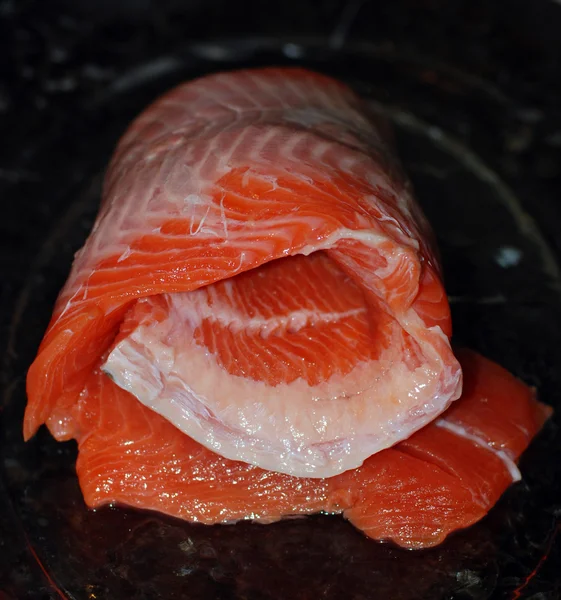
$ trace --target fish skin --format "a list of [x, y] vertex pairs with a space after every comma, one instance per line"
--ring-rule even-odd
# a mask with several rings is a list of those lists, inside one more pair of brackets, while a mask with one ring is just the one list
[[449, 345], [451, 330], [449, 309], [429, 226], [412, 196], [409, 184], [376, 122], [368, 118], [359, 98], [347, 87], [327, 77], [300, 69], [262, 69], [214, 75], [184, 84], [158, 100], [133, 122], [116, 149], [105, 182], [101, 209], [90, 237], [75, 259], [70, 276], [57, 301], [53, 317], [27, 379], [28, 400], [23, 433], [28, 440], [44, 422], [59, 441], [76, 437], [71, 411], [101, 356], [110, 348], [128, 310], [139, 298], [192, 291], [283, 257], [325, 250], [351, 277], [388, 310], [422, 348], [441, 385], [439, 398], [430, 414], [424, 414], [420, 399], [410, 408], [415, 419], [393, 439], [393, 443], [426, 424], [460, 395], [462, 373]]
[[231, 523], [243, 519], [271, 522], [287, 516], [321, 512], [340, 513], [367, 536], [377, 540], [390, 540], [404, 548], [419, 549], [438, 545], [453, 531], [470, 526], [484, 516], [514, 480], [507, 466], [497, 453], [498, 446], [516, 462], [551, 413], [551, 409], [536, 401], [534, 391], [499, 366], [471, 351], [461, 349], [458, 353], [466, 383], [462, 397], [440, 418], [469, 425], [473, 434], [489, 443], [481, 445], [431, 423], [405, 441], [367, 459], [361, 467], [327, 479], [298, 478], [221, 457], [181, 433], [167, 421], [142, 405], [98, 371], [92, 372], [84, 393], [73, 408], [79, 447], [77, 472], [86, 502], [92, 509], [109, 503], [159, 511], [188, 521], [208, 524]]

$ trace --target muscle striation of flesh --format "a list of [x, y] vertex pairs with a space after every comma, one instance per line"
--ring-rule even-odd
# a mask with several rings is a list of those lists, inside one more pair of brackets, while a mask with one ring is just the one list
[[463, 396], [438, 419], [396, 446], [369, 457], [360, 467], [330, 478], [301, 478], [263, 469], [243, 462], [229, 460], [209, 450], [182, 432], [161, 416], [148, 409], [97, 369], [91, 373], [79, 401], [72, 409], [79, 449], [77, 470], [86, 503], [91, 507], [114, 503], [154, 510], [187, 520], [206, 524], [229, 523], [244, 519], [272, 522], [286, 516], [321, 512], [340, 513], [367, 536], [380, 540], [391, 540], [403, 547], [415, 549], [433, 546], [443, 541], [452, 531], [469, 526], [483, 517], [512, 483], [521, 477], [515, 463], [552, 411], [535, 400], [532, 390], [500, 367], [470, 351], [463, 350], [457, 353], [464, 371], [465, 383]]
[[329, 78], [300, 69], [260, 69], [209, 76], [183, 85], [159, 99], [133, 123], [117, 147], [105, 181], [102, 207], [89, 239], [76, 258], [27, 381], [28, 399], [23, 433], [29, 439], [43, 422], [60, 441], [81, 435], [74, 410], [98, 371], [134, 396], [137, 402], [168, 420], [178, 431], [222, 457], [292, 476], [323, 479], [357, 468], [369, 457], [405, 439], [442, 414], [461, 393], [461, 368], [450, 347], [450, 313], [429, 228], [381, 129], [352, 90]]

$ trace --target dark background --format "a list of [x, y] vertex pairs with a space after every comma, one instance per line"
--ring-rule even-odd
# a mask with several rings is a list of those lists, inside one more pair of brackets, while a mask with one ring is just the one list
[[[250, 55], [256, 44], [276, 46], [278, 40], [317, 47], [327, 63], [344, 47], [364, 41], [379, 54], [426, 66], [427, 82], [434, 69], [474, 89], [467, 107], [459, 103], [457, 121], [452, 114], [448, 129], [470, 147], [507, 182], [536, 221], [557, 257], [561, 255], [561, 3], [554, 0], [467, 0], [396, 0], [389, 2], [298, 1], [294, 2], [179, 0], [18, 1], [0, 0], [0, 274], [1, 338], [8, 346], [3, 360], [2, 387], [22, 381], [24, 371], [9, 343], [10, 328], [17, 308], [16, 300], [29, 272], [29, 267], [51, 228], [68, 207], [68, 194], [63, 191], [79, 184], [80, 173], [68, 174], [68, 165], [89, 152], [89, 134], [98, 119], [112, 116], [103, 101], [110, 91], [164, 76], [173, 69], [175, 57], [215, 57], [226, 69]], [[34, 557], [14, 510], [0, 487], [0, 597], [57, 597]], [[560, 597], [542, 582], [554, 580], [561, 553], [555, 533], [547, 550], [548, 559], [539, 565], [542, 583], [529, 588], [534, 599]], [[472, 130], [461, 126], [463, 113], [477, 113], [479, 121], [490, 126]], [[240, 37], [240, 42], [225, 53], [221, 39]], [[58, 190], [45, 201], [45, 190]], [[560, 370], [555, 360], [548, 369]]]
[[[69, 119], [69, 114], [78, 114], [85, 104], [135, 66], [155, 57], [167, 57], [179, 47], [207, 39], [239, 36], [246, 39], [280, 36], [285, 39], [320, 37], [337, 49], [350, 41], [365, 40], [382, 50], [447, 66], [486, 83], [493, 93], [507, 97], [510, 109], [504, 116], [509, 122], [503, 139], [490, 140], [481, 151], [494, 168], [520, 191], [526, 186], [519, 178], [519, 164], [524, 163], [524, 174], [532, 176], [532, 197], [523, 198], [557, 252], [561, 252], [561, 238], [558, 234], [561, 206], [553, 200], [561, 191], [561, 4], [556, 0], [393, 0], [389, 2], [322, 0], [267, 2], [259, 0], [49, 0], [0, 0], [0, 167], [1, 221], [0, 258], [4, 273], [23, 274], [28, 256], [39, 244], [46, 214], [56, 212], [57, 207], [34, 205], [31, 211], [24, 201], [26, 188], [31, 192], [44, 185], [42, 172], [55, 169], [65, 156], [51, 156], [52, 164], [37, 164], [36, 157], [62, 129], [70, 136], [81, 136], [80, 120]], [[4, 277], [1, 288], [18, 284]], [[22, 202], [12, 201], [14, 187]], [[542, 185], [546, 193], [536, 194]]]

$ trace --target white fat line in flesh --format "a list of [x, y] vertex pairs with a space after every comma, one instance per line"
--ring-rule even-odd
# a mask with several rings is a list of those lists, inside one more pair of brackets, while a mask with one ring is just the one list
[[220, 217], [223, 227], [224, 234], [224, 238], [227, 239], [228, 237], [228, 220], [226, 216], [224, 206], [225, 194], [221, 194], [220, 207]]
[[457, 424], [451, 423], [442, 418], [435, 421], [435, 425], [448, 430], [457, 435], [471, 441], [477, 445], [485, 448], [497, 456], [502, 461], [512, 478], [515, 482], [521, 480], [521, 474], [515, 462], [502, 450], [495, 448], [482, 438], [469, 432], [463, 427]]
[[[376, 233], [369, 229], [359, 230], [352, 230], [343, 227], [324, 237], [319, 237], [316, 243], [306, 245], [294, 251], [293, 254], [301, 254], [307, 256], [317, 251], [332, 249], [340, 240], [356, 240], [371, 248], [375, 248], [388, 241], [394, 241], [388, 235]], [[293, 214], [288, 216], [275, 219], [270, 219], [259, 224], [259, 228], [249, 232], [241, 230], [228, 231], [228, 240], [230, 244], [234, 243], [255, 242], [264, 243], [263, 234], [267, 234], [267, 237], [275, 237], [280, 234], [285, 236], [287, 228], [293, 226], [295, 222]], [[408, 239], [408, 245], [417, 250], [419, 245], [416, 240]], [[217, 225], [223, 229], [224, 225], [219, 218]], [[238, 219], [229, 219], [229, 223], [238, 223]], [[291, 246], [291, 239], [287, 238], [287, 247]], [[318, 220], [318, 228], [321, 224], [321, 220]], [[203, 239], [204, 235], [198, 238]]]
[[[205, 292], [201, 291], [199, 296], [198, 292], [193, 292], [189, 300], [193, 307], [189, 312], [189, 321], [192, 327], [198, 327], [204, 320], [208, 320], [220, 323], [223, 327], [228, 328], [235, 333], [241, 331], [254, 332], [258, 331], [262, 337], [266, 337], [277, 330], [284, 329], [290, 333], [296, 333], [308, 325], [316, 325], [320, 323], [330, 323], [342, 320], [357, 315], [366, 313], [366, 308], [362, 307], [340, 312], [319, 313], [313, 310], [305, 309], [297, 310], [285, 315], [267, 317], [254, 317], [248, 318], [242, 315], [221, 303], [215, 302], [210, 307]], [[225, 293], [230, 294], [228, 288]]]
[[324, 109], [319, 108], [315, 106], [308, 106], [306, 107], [298, 107], [286, 113], [285, 120], [290, 123], [293, 123], [307, 127], [312, 127], [319, 124], [323, 124], [327, 122], [336, 124], [340, 124], [340, 120], [338, 120], [331, 115]]
[[315, 244], [310, 244], [302, 247], [297, 253], [307, 256], [319, 250], [329, 249], [335, 246], [339, 241], [349, 239], [358, 241], [370, 247], [377, 247], [391, 239], [386, 235], [375, 233], [370, 230], [353, 230], [342, 228], [320, 240]]

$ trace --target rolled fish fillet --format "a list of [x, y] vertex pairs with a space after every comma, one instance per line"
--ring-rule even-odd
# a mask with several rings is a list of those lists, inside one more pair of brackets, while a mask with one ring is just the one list
[[92, 507], [115, 503], [154, 510], [191, 521], [211, 524], [250, 519], [271, 522], [286, 516], [318, 512], [341, 513], [369, 537], [416, 549], [437, 545], [451, 532], [480, 520], [519, 474], [516, 462], [552, 411], [535, 400], [533, 391], [499, 366], [465, 349], [452, 354], [450, 317], [431, 234], [383, 132], [350, 89], [324, 76], [298, 69], [263, 69], [210, 76], [178, 87], [147, 109], [130, 127], [118, 147], [107, 174], [102, 207], [89, 239], [77, 256], [29, 375], [24, 434], [27, 439], [45, 422], [57, 440], [78, 440], [77, 472], [86, 503]]
[[369, 457], [400, 442], [439, 416], [461, 394], [462, 370], [450, 347], [450, 313], [431, 234], [383, 131], [350, 88], [327, 77], [303, 70], [270, 68], [214, 75], [181, 85], [155, 102], [134, 121], [118, 145], [107, 174], [100, 213], [57, 301], [54, 315], [27, 380], [28, 398], [24, 430], [27, 439], [45, 422], [58, 441], [83, 436], [83, 421], [75, 410], [96, 371], [190, 438], [223, 458], [296, 477], [327, 478], [357, 468]]

